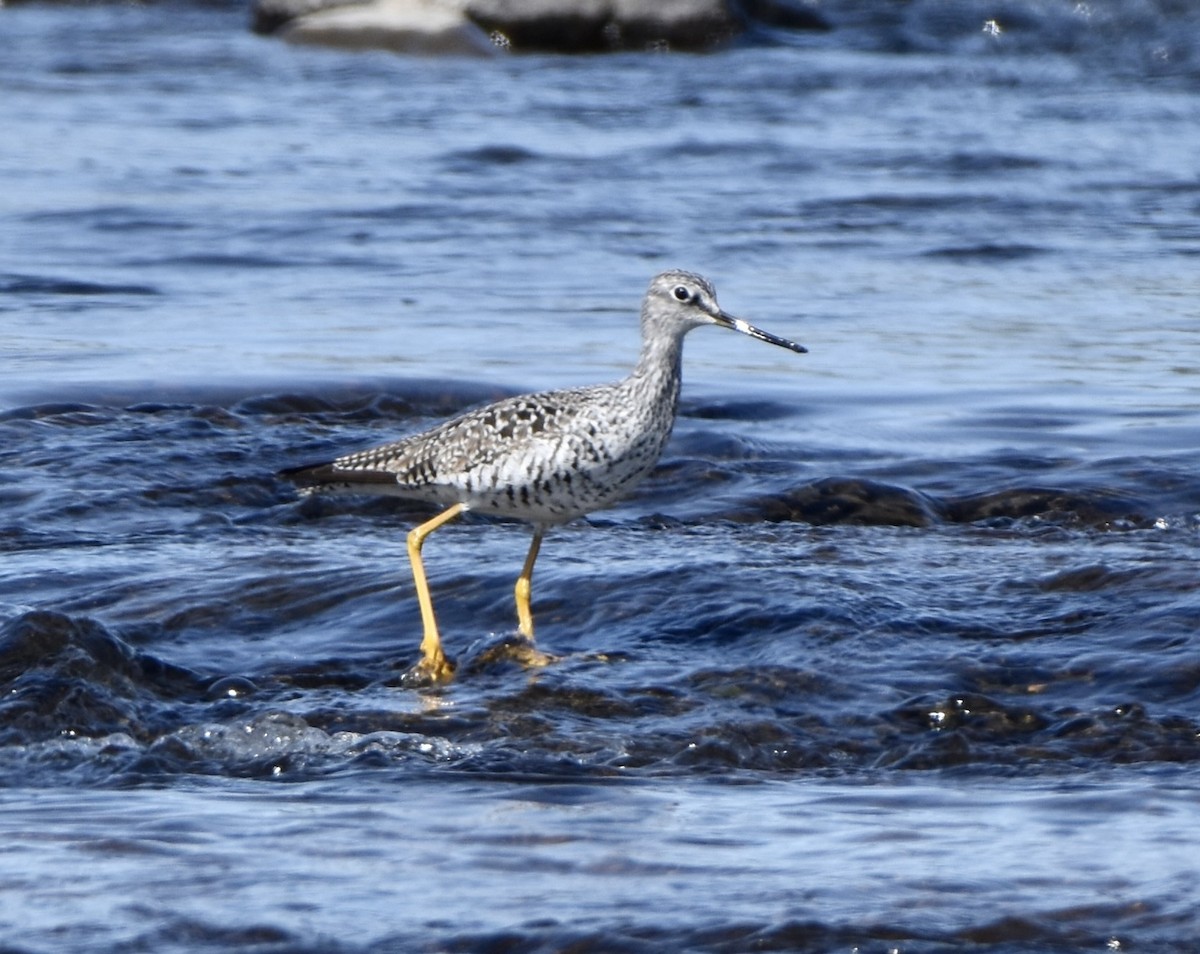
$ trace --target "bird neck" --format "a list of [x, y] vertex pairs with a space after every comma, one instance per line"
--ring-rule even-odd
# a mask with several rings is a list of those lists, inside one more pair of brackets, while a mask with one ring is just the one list
[[644, 339], [641, 354], [637, 365], [628, 380], [631, 387], [644, 394], [649, 391], [649, 399], [643, 396], [642, 400], [648, 405], [663, 407], [672, 414], [677, 404], [680, 390], [683, 334], [664, 336], [649, 336]]

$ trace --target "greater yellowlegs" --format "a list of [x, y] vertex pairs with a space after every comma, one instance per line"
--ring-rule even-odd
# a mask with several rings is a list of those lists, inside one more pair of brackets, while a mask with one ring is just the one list
[[533, 524], [533, 539], [514, 590], [520, 633], [532, 648], [533, 622], [530, 604], [532, 570], [546, 529], [609, 505], [628, 494], [655, 466], [673, 428], [680, 390], [682, 341], [687, 332], [702, 325], [717, 325], [802, 354], [805, 347], [763, 331], [721, 310], [711, 283], [700, 275], [673, 269], [652, 279], [641, 308], [642, 348], [634, 372], [618, 383], [516, 396], [464, 413], [423, 433], [340, 457], [331, 462], [283, 472], [304, 493], [330, 492], [392, 495], [444, 505], [446, 509], [408, 533], [408, 551], [423, 623], [422, 657], [412, 672], [437, 683], [451, 678], [455, 667], [443, 652], [421, 554], [422, 545], [430, 533], [467, 511], [516, 518]]

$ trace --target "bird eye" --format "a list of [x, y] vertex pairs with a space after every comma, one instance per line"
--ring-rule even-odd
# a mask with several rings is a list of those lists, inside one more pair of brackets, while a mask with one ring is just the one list
[[691, 297], [691, 292], [684, 286], [680, 285], [673, 288], [673, 294], [676, 299], [681, 302], [685, 302], [689, 301]]

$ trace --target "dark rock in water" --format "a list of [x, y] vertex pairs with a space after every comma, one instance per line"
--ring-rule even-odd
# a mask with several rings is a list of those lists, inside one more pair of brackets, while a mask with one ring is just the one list
[[826, 478], [796, 488], [786, 493], [752, 501], [747, 512], [721, 514], [721, 518], [735, 520], [756, 519], [771, 522], [798, 521], [818, 525], [838, 524], [925, 527], [934, 522], [925, 501], [920, 495], [906, 489], [866, 479], [846, 478]]
[[990, 492], [945, 500], [940, 503], [941, 516], [950, 522], [965, 523], [1030, 519], [1061, 525], [1081, 525], [1098, 527], [1129, 528], [1146, 526], [1153, 522], [1144, 517], [1141, 503], [1120, 493], [1097, 490], [1079, 491], [1051, 488], [1020, 487], [994, 492]]
[[136, 736], [153, 731], [141, 711], [157, 707], [149, 699], [174, 700], [194, 695], [199, 682], [193, 673], [137, 651], [95, 621], [50, 611], [31, 611], [7, 622], [0, 630], [0, 740], [0, 745], [22, 743], [65, 735], [99, 737], [118, 732]]

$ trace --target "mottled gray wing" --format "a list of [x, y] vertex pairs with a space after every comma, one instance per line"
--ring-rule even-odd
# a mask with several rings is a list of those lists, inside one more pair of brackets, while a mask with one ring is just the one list
[[504, 456], [517, 455], [536, 442], [557, 440], [572, 429], [580, 408], [589, 405], [587, 399], [599, 389], [586, 388], [517, 396], [470, 411], [416, 435], [339, 457], [331, 462], [282, 472], [302, 489], [312, 492], [324, 490], [359, 490], [363, 492], [416, 492], [457, 484], [474, 469], [488, 466]]

